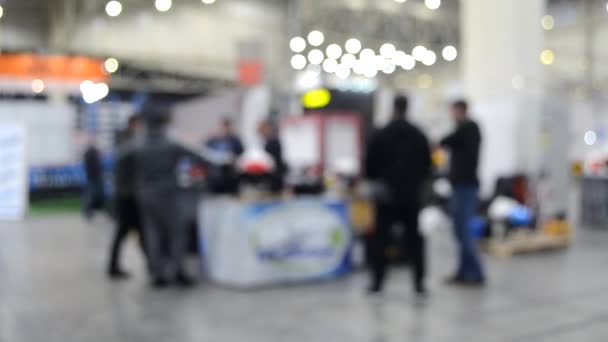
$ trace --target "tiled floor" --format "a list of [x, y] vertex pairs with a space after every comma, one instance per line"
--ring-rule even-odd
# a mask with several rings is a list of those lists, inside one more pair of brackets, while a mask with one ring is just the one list
[[[0, 342], [109, 342], [144, 341], [149, 342], [228, 341], [316, 341], [329, 342], [352, 341], [480, 342], [503, 341], [568, 342], [608, 342], [608, 231], [579, 230], [575, 245], [568, 251], [525, 256], [507, 260], [486, 258], [491, 282], [485, 290], [457, 289], [444, 287], [439, 280], [452, 268], [452, 247], [447, 233], [436, 235], [431, 243], [432, 273], [430, 281], [431, 297], [425, 306], [416, 306], [409, 291], [408, 272], [401, 270], [393, 273], [386, 294], [380, 298], [370, 298], [363, 295], [366, 277], [361, 273], [334, 282], [312, 285], [246, 292], [237, 292], [205, 284], [188, 291], [169, 290], [157, 293], [148, 288], [143, 272], [139, 271], [131, 282], [109, 283], [102, 273], [110, 229], [109, 223], [101, 218], [89, 226], [76, 216], [33, 217], [20, 224], [0, 223]], [[142, 265], [133, 240], [127, 252], [127, 263], [132, 270], [140, 270]]]

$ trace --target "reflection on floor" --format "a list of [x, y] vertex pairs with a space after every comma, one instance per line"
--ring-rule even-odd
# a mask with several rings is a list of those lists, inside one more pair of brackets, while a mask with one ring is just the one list
[[[0, 223], [0, 342], [111, 342], [266, 341], [433, 341], [537, 341], [566, 341], [605, 342], [608, 338], [608, 231], [579, 230], [576, 244], [570, 251], [520, 257], [509, 260], [487, 259], [491, 282], [486, 290], [447, 289], [440, 280], [452, 267], [452, 249], [447, 232], [435, 236], [431, 243], [432, 275], [430, 280], [431, 298], [424, 307], [416, 307], [409, 290], [408, 272], [401, 270], [393, 273], [386, 295], [378, 299], [363, 296], [366, 277], [361, 273], [332, 283], [249, 292], [237, 292], [204, 284], [191, 291], [170, 290], [156, 293], [148, 288], [143, 272], [138, 272], [130, 282], [109, 283], [102, 273], [110, 234], [110, 223], [100, 218], [89, 226], [76, 216], [33, 217], [20, 224]], [[130, 241], [126, 257], [129, 269], [136, 270], [142, 266], [134, 241]]]

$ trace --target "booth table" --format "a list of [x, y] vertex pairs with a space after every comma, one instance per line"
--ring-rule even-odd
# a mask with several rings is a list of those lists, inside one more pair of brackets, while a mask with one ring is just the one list
[[241, 288], [249, 288], [330, 279], [348, 273], [352, 267], [350, 257], [353, 241], [353, 234], [350, 223], [349, 208], [346, 201], [328, 199], [321, 197], [312, 196], [289, 199], [255, 200], [250, 201], [227, 197], [206, 198], [199, 204], [198, 221], [201, 253], [205, 270], [212, 281], [222, 285]]

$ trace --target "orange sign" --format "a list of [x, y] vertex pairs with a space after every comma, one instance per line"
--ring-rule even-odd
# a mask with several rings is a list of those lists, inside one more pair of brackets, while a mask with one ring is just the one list
[[79, 56], [43, 56], [31, 54], [4, 54], [0, 56], [0, 77], [22, 78], [29, 79], [36, 78], [63, 81], [71, 81], [78, 82], [88, 80], [98, 82], [107, 80], [108, 76], [103, 67], [102, 61], [94, 58]]
[[244, 60], [239, 62], [238, 66], [239, 76], [239, 84], [243, 86], [253, 86], [258, 84], [262, 82], [263, 78], [263, 66], [261, 62], [256, 60]]

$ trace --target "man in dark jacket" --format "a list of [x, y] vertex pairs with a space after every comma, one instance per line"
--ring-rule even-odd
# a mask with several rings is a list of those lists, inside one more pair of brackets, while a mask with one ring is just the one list
[[169, 119], [169, 110], [160, 106], [149, 105], [143, 112], [143, 116], [146, 121], [147, 130], [143, 145], [137, 149], [135, 156], [136, 186], [137, 200], [140, 206], [143, 221], [147, 260], [153, 286], [158, 288], [167, 286], [170, 279], [174, 280], [180, 285], [187, 286], [192, 285], [194, 281], [187, 273], [184, 267], [184, 260], [187, 249], [188, 227], [187, 218], [180, 203], [184, 192], [178, 181], [178, 166], [186, 160], [207, 165], [207, 161], [196, 153], [169, 139], [166, 130]]
[[421, 206], [421, 200], [424, 183], [428, 180], [431, 172], [431, 164], [429, 144], [423, 133], [417, 128], [405, 120], [408, 104], [407, 97], [400, 96], [395, 99], [393, 119], [388, 125], [373, 136], [367, 150], [366, 167], [367, 177], [378, 183], [379, 189], [376, 201], [376, 229], [371, 238], [370, 251], [372, 274], [370, 292], [374, 293], [382, 291], [387, 267], [386, 249], [390, 241], [393, 225], [398, 223], [404, 226], [404, 234], [405, 250], [409, 255], [414, 271], [414, 289], [417, 294], [425, 294], [425, 241], [418, 229], [418, 216]]
[[238, 136], [234, 132], [232, 120], [227, 118], [222, 120], [220, 133], [207, 141], [205, 145], [210, 150], [217, 154], [224, 154], [226, 159], [232, 161], [228, 163], [222, 163], [214, 166], [211, 177], [212, 179], [211, 189], [214, 193], [223, 194], [228, 194], [232, 195], [238, 192], [239, 181], [234, 162], [244, 151], [242, 143]]
[[261, 136], [264, 141], [264, 149], [272, 158], [275, 165], [275, 169], [272, 176], [271, 189], [274, 192], [279, 192], [282, 190], [284, 183], [284, 178], [288, 170], [287, 165], [283, 158], [281, 141], [278, 139], [276, 129], [271, 121], [265, 120], [259, 124], [259, 131]]
[[115, 201], [116, 226], [115, 233], [111, 246], [109, 263], [107, 272], [109, 277], [113, 279], [121, 279], [126, 278], [130, 275], [120, 267], [120, 258], [122, 245], [131, 230], [135, 230], [138, 233], [142, 249], [145, 255], [145, 246], [139, 208], [135, 196], [135, 152], [137, 144], [137, 134], [140, 130], [143, 123], [141, 119], [138, 115], [134, 115], [129, 120], [127, 128], [118, 141], [119, 145], [116, 152], [114, 173]]
[[449, 177], [453, 188], [453, 192], [450, 209], [454, 224], [454, 230], [460, 250], [459, 257], [459, 266], [455, 274], [447, 280], [449, 284], [472, 285], [484, 285], [485, 278], [481, 263], [474, 240], [470, 232], [469, 223], [477, 210], [479, 182], [477, 173], [481, 141], [481, 134], [478, 125], [468, 117], [468, 104], [464, 101], [457, 101], [452, 104], [451, 109], [452, 116], [457, 126], [454, 132], [441, 141], [441, 145], [451, 151], [451, 163]]
[[99, 210], [106, 209], [106, 203], [103, 176], [103, 168], [100, 153], [94, 143], [91, 143], [86, 150], [83, 158], [86, 180], [86, 184], [84, 190], [84, 213], [86, 218], [90, 219], [93, 217], [95, 210]]

